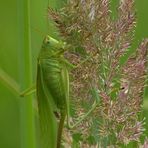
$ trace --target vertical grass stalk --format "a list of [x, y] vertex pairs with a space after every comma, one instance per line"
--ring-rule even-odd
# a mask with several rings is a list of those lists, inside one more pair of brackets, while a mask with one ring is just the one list
[[[32, 85], [32, 75], [31, 50], [30, 39], [31, 41], [30, 34], [30, 7], [29, 0], [19, 0], [17, 1], [18, 13], [18, 53], [19, 73], [19, 82], [21, 86], [21, 90], [23, 90]], [[20, 98], [20, 113], [21, 133], [21, 148], [35, 148], [35, 128], [34, 119], [33, 102], [33, 98], [31, 95], [24, 98]]]

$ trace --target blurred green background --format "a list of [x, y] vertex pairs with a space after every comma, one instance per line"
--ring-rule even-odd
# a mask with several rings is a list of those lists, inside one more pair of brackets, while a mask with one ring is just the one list
[[[3, 1], [1, 0], [0, 3], [0, 67], [5, 70], [8, 74], [18, 82], [18, 68], [19, 62], [18, 64], [19, 58], [17, 53], [18, 51], [18, 26], [17, 17], [18, 13], [17, 0], [7, 0]], [[0, 148], [20, 148], [20, 126], [19, 111], [20, 103], [17, 97], [11, 92], [0, 82]], [[48, 23], [47, 18], [47, 10], [48, 0], [30, 0], [31, 10], [31, 15], [30, 13], [31, 21], [30, 27], [31, 29], [31, 36], [32, 58], [33, 74], [34, 80], [36, 75], [36, 58], [42, 43], [43, 37], [39, 32], [43, 34], [49, 34], [54, 37], [57, 37], [57, 34], [53, 25]], [[144, 37], [148, 37], [148, 0], [136, 0], [137, 16], [137, 21], [136, 36], [133, 45], [133, 50], [137, 45]], [[148, 123], [148, 88], [145, 92], [144, 109], [145, 116], [147, 116], [146, 122]], [[60, 7], [62, 0], [50, 0], [49, 3], [52, 7]], [[113, 0], [113, 6], [118, 3], [118, 0]], [[114, 11], [117, 8], [113, 7]], [[148, 130], [148, 125], [147, 127]], [[148, 137], [148, 132], [147, 135]]]

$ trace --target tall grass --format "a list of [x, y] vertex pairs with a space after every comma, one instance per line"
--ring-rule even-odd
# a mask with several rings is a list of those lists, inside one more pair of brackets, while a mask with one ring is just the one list
[[[19, 74], [19, 84], [21, 84], [21, 88], [23, 91], [26, 87], [27, 88], [32, 85], [32, 68], [31, 57], [30, 30], [30, 1], [28, 0], [19, 0], [17, 1], [18, 9], [18, 52]], [[35, 138], [35, 128], [34, 119], [33, 102], [33, 98], [32, 96], [28, 96], [24, 98], [20, 98], [20, 112], [21, 132], [21, 148], [34, 148], [36, 147]]]

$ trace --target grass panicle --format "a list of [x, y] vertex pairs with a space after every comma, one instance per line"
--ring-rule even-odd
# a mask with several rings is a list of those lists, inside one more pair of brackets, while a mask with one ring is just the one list
[[123, 65], [120, 61], [131, 47], [134, 36], [136, 24], [135, 1], [133, 0], [120, 0], [117, 11], [118, 15], [116, 19], [112, 18], [110, 7], [110, 0], [70, 0], [60, 11], [54, 11], [53, 9], [49, 8], [48, 14], [50, 19], [54, 21], [64, 41], [73, 46], [72, 50], [67, 52], [65, 55], [70, 62], [74, 64], [79, 64], [89, 56], [92, 57], [76, 69], [70, 72], [71, 78], [71, 90], [72, 106], [74, 113], [73, 120], [77, 120], [78, 116], [85, 114], [92, 104], [94, 99], [92, 93], [92, 89], [96, 89], [101, 100], [100, 104], [93, 112], [93, 116], [90, 116], [78, 126], [76, 132], [74, 131], [68, 132], [67, 135], [71, 134], [72, 136], [77, 135], [78, 131], [80, 133], [79, 144], [80, 147], [86, 147], [92, 145], [101, 147], [108, 146], [116, 146], [127, 145], [133, 142], [138, 145], [144, 130], [144, 120], [141, 116], [143, 100], [144, 88], [146, 79], [148, 40], [144, 39], [137, 50], [132, 54]]

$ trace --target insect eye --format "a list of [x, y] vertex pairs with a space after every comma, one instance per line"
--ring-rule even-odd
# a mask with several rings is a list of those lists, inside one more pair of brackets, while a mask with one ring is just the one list
[[45, 38], [45, 44], [50, 44], [49, 38]]
[[44, 39], [44, 44], [50, 44], [50, 40], [48, 36], [47, 35]]
[[46, 40], [46, 44], [50, 44], [50, 41], [48, 40]]

